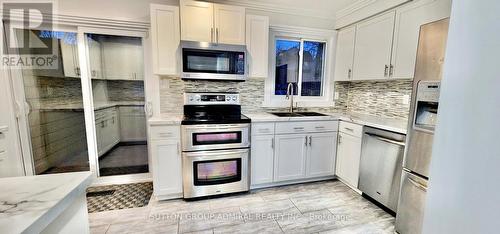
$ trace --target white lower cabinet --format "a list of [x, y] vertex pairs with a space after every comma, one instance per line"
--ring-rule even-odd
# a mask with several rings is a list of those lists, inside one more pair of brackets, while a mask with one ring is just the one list
[[304, 181], [310, 181], [327, 177], [333, 177], [335, 173], [335, 165], [338, 121], [318, 121], [316, 122], [292, 122], [270, 123], [254, 123], [252, 124], [251, 177], [251, 183], [252, 187], [272, 186], [274, 184], [294, 183]]
[[169, 134], [150, 134], [149, 140], [152, 164], [151, 166], [153, 175], [153, 183], [154, 195], [160, 200], [178, 198], [182, 197], [183, 188], [182, 183], [182, 167], [180, 139], [180, 126], [150, 126], [150, 133], [171, 133]]
[[306, 155], [307, 151], [306, 147], [306, 141], [307, 135], [303, 134], [291, 134], [287, 135], [276, 135], [276, 141], [275, 160], [274, 169], [275, 167], [274, 181], [278, 182], [290, 180], [300, 179], [305, 177], [305, 173]]
[[362, 141], [361, 137], [351, 135], [343, 132], [339, 132], [339, 135], [337, 152], [336, 175], [344, 182], [348, 184], [352, 187], [357, 188], [358, 186], [359, 172], [359, 168], [361, 151], [361, 147]]
[[273, 175], [274, 167], [273, 169], [274, 161], [274, 135], [264, 135], [260, 136], [252, 136], [251, 161], [251, 184], [253, 185], [269, 183], [273, 183]]
[[320, 133], [312, 134], [309, 139], [309, 153], [307, 165], [307, 176], [312, 177], [329, 176], [334, 174], [335, 170], [335, 161], [337, 137], [337, 132], [331, 132], [327, 133]]
[[116, 145], [120, 142], [120, 130], [119, 121], [117, 113], [117, 110], [114, 106], [113, 108], [109, 108], [101, 110], [96, 111], [96, 132], [98, 151], [98, 155], [101, 156], [108, 152], [110, 150]]

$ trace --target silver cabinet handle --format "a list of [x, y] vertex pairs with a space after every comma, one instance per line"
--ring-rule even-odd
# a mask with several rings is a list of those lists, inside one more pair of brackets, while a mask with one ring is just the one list
[[178, 141], [177, 146], [177, 151], [179, 155], [181, 154], [180, 149], [180, 144]]
[[292, 129], [297, 130], [304, 130], [304, 127], [295, 127]]
[[389, 70], [389, 76], [392, 76], [393, 74], [394, 67], [391, 63]]
[[408, 181], [421, 190], [425, 192], [427, 191], [427, 188], [423, 185], [412, 179], [408, 177]]
[[211, 42], [214, 42], [214, 28], [211, 28]]
[[344, 129], [351, 132], [354, 132], [354, 129], [345, 127]]
[[101, 128], [104, 128], [105, 126], [105, 121], [102, 121], [101, 124]]
[[389, 67], [388, 65], [385, 65], [384, 73], [384, 77], [386, 77], [388, 75], [388, 71]]
[[348, 69], [348, 79], [350, 79], [352, 74], [352, 69]]
[[309, 146], [312, 146], [312, 136], [309, 136]]
[[305, 145], [307, 148], [308, 142], [308, 136], [305, 136]]
[[275, 139], [273, 136], [271, 144], [271, 148], [274, 149], [275, 147]]
[[0, 126], [0, 134], [3, 134], [7, 132], [8, 130], [8, 126]]
[[219, 43], [219, 30], [220, 29], [216, 28], [216, 43]]
[[76, 75], [79, 76], [80, 76], [80, 68], [78, 67], [76, 67], [75, 70]]
[[341, 144], [342, 142], [342, 135], [339, 135], [338, 138], [338, 144]]

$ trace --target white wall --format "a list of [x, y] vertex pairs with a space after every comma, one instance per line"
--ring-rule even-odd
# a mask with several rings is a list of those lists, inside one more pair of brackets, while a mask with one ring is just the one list
[[[149, 4], [153, 3], [171, 5], [179, 5], [179, 0], [84, 0], [57, 0], [57, 14], [86, 17], [133, 21], [146, 22], [150, 22], [149, 13]], [[258, 10], [247, 10], [248, 13], [253, 14], [269, 16], [271, 25], [284, 25], [333, 29], [334, 21], [320, 17], [315, 18], [278, 13]], [[350, 2], [348, 0], [344, 0], [340, 3], [344, 5]]]
[[149, 13], [149, 4], [154, 3], [172, 5], [178, 5], [178, 0], [83, 0], [54, 0], [58, 2], [56, 12], [58, 13], [56, 14], [96, 18], [101, 18], [117, 20], [123, 20], [145, 22], [150, 22]]
[[499, 233], [498, 225], [500, 214], [500, 73], [498, 56], [500, 55], [500, 0], [457, 0], [453, 3], [449, 36], [445, 63], [438, 122], [430, 171], [430, 186], [428, 194], [424, 223], [424, 233]]

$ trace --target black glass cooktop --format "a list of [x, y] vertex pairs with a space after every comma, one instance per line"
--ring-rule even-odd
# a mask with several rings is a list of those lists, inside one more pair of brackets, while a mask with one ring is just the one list
[[249, 123], [252, 121], [246, 116], [241, 113], [241, 107], [238, 105], [205, 105], [207, 106], [199, 105], [185, 105], [184, 108], [184, 118], [182, 122], [183, 125], [208, 124], [224, 124], [245, 123]]

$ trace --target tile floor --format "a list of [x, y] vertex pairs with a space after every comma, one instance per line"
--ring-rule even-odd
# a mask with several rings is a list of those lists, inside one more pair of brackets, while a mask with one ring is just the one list
[[104, 155], [99, 158], [99, 162], [100, 172], [101, 176], [118, 175], [125, 174], [144, 173], [148, 173], [148, 153], [146, 144], [139, 144], [137, 145], [120, 145]]
[[180, 199], [168, 201], [158, 201], [152, 200], [147, 207], [96, 213], [89, 214], [90, 218], [91, 233], [371, 233], [394, 233], [394, 224], [395, 218], [356, 193], [340, 182], [335, 180], [329, 181], [279, 187], [267, 189], [254, 190], [246, 194], [187, 202]]

